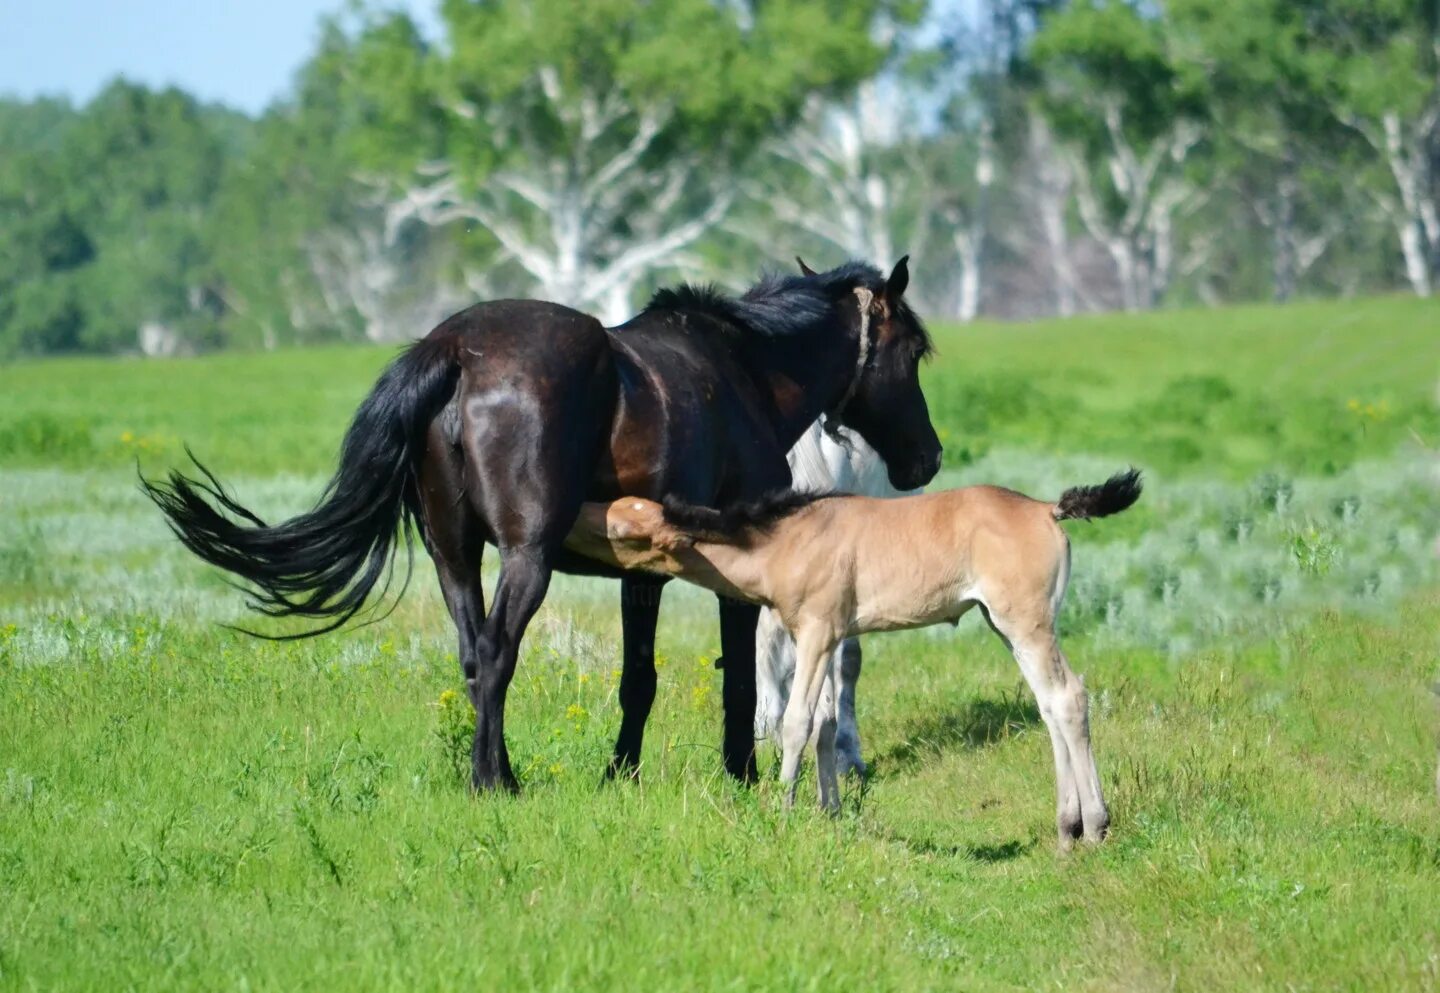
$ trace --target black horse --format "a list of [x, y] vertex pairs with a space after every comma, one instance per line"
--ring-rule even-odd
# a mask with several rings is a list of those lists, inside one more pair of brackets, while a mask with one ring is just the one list
[[[858, 431], [885, 458], [893, 484], [904, 490], [925, 484], [938, 470], [941, 452], [918, 381], [918, 364], [932, 347], [923, 326], [902, 298], [909, 276], [903, 259], [887, 279], [872, 266], [852, 262], [827, 273], [768, 277], [738, 299], [690, 286], [660, 291], [640, 316], [611, 330], [581, 312], [539, 301], [481, 303], [448, 319], [392, 362], [360, 406], [343, 442], [338, 469], [314, 510], [272, 527], [238, 504], [200, 463], [201, 481], [171, 471], [166, 483], [141, 482], [184, 544], [202, 558], [249, 581], [252, 608], [273, 616], [295, 615], [329, 622], [301, 637], [336, 629], [359, 612], [392, 561], [397, 535], [417, 520], [459, 635], [459, 656], [476, 716], [472, 779], [476, 788], [517, 787], [504, 741], [502, 712], [524, 630], [544, 598], [553, 570], [595, 574], [604, 568], [562, 548], [583, 501], [635, 495], [719, 506], [789, 485], [786, 451], [822, 413]], [[655, 695], [654, 640], [663, 577], [610, 572], [622, 580], [623, 669], [620, 690], [622, 722], [610, 772], [638, 769], [643, 731]], [[720, 614], [724, 672], [724, 766], [735, 777], [753, 779], [754, 637], [759, 608], [722, 600]], [[485, 544], [497, 545], [502, 563], [491, 609], [486, 613], [479, 572]]]

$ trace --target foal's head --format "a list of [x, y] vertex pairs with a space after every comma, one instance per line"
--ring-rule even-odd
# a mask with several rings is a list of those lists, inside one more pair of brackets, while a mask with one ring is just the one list
[[921, 321], [902, 298], [909, 281], [908, 256], [898, 262], [888, 277], [854, 289], [855, 326], [861, 336], [857, 378], [837, 408], [826, 414], [859, 433], [884, 458], [891, 483], [899, 489], [912, 489], [929, 483], [940, 467], [942, 448], [931, 423], [928, 408], [919, 381], [918, 366], [934, 347]]

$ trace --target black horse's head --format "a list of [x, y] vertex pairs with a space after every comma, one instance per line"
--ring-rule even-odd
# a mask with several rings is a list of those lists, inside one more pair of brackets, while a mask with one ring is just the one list
[[858, 287], [855, 295], [855, 325], [862, 336], [856, 377], [845, 400], [829, 415], [860, 434], [884, 458], [891, 483], [899, 489], [913, 489], [927, 484], [939, 470], [942, 452], [919, 381], [919, 365], [933, 347], [921, 320], [902, 298], [909, 281], [908, 257], [900, 259], [887, 279], [873, 287]]

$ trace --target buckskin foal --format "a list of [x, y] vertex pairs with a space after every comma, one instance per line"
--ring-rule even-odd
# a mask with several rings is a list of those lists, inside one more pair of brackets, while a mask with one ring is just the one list
[[[612, 564], [678, 576], [719, 593], [772, 607], [797, 641], [797, 669], [783, 720], [781, 777], [793, 805], [801, 753], [816, 730], [819, 799], [825, 809], [839, 808], [833, 692], [827, 692], [834, 649], [845, 636], [954, 622], [975, 605], [1012, 652], [1034, 693], [1051, 738], [1057, 778], [1057, 829], [1062, 850], [1081, 837], [1091, 843], [1102, 840], [1110, 823], [1090, 742], [1087, 694], [1059, 648], [1056, 621], [1069, 576], [1070, 548], [1059, 521], [1105, 517], [1130, 507], [1141, 494], [1139, 473], [1132, 469], [1097, 486], [1068, 489], [1056, 503], [1039, 501], [1010, 490], [986, 485], [893, 499], [785, 492], [719, 510], [669, 500], [664, 505], [633, 498], [586, 505], [566, 544], [574, 550]], [[817, 729], [815, 720], [823, 698], [827, 701]]]

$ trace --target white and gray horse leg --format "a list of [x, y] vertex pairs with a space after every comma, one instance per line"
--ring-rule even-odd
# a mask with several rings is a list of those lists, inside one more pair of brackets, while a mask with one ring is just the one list
[[769, 739], [780, 747], [781, 721], [785, 710], [795, 669], [795, 644], [774, 610], [767, 608], [762, 610], [756, 633], [756, 677], [757, 699], [755, 718], [755, 733], [758, 740]]
[[862, 655], [859, 638], [849, 638], [844, 641], [836, 651], [837, 656], [833, 668], [839, 675], [839, 693], [836, 747], [839, 774], [854, 774], [863, 777], [867, 770], [863, 760], [855, 708], [856, 688], [861, 673]]

